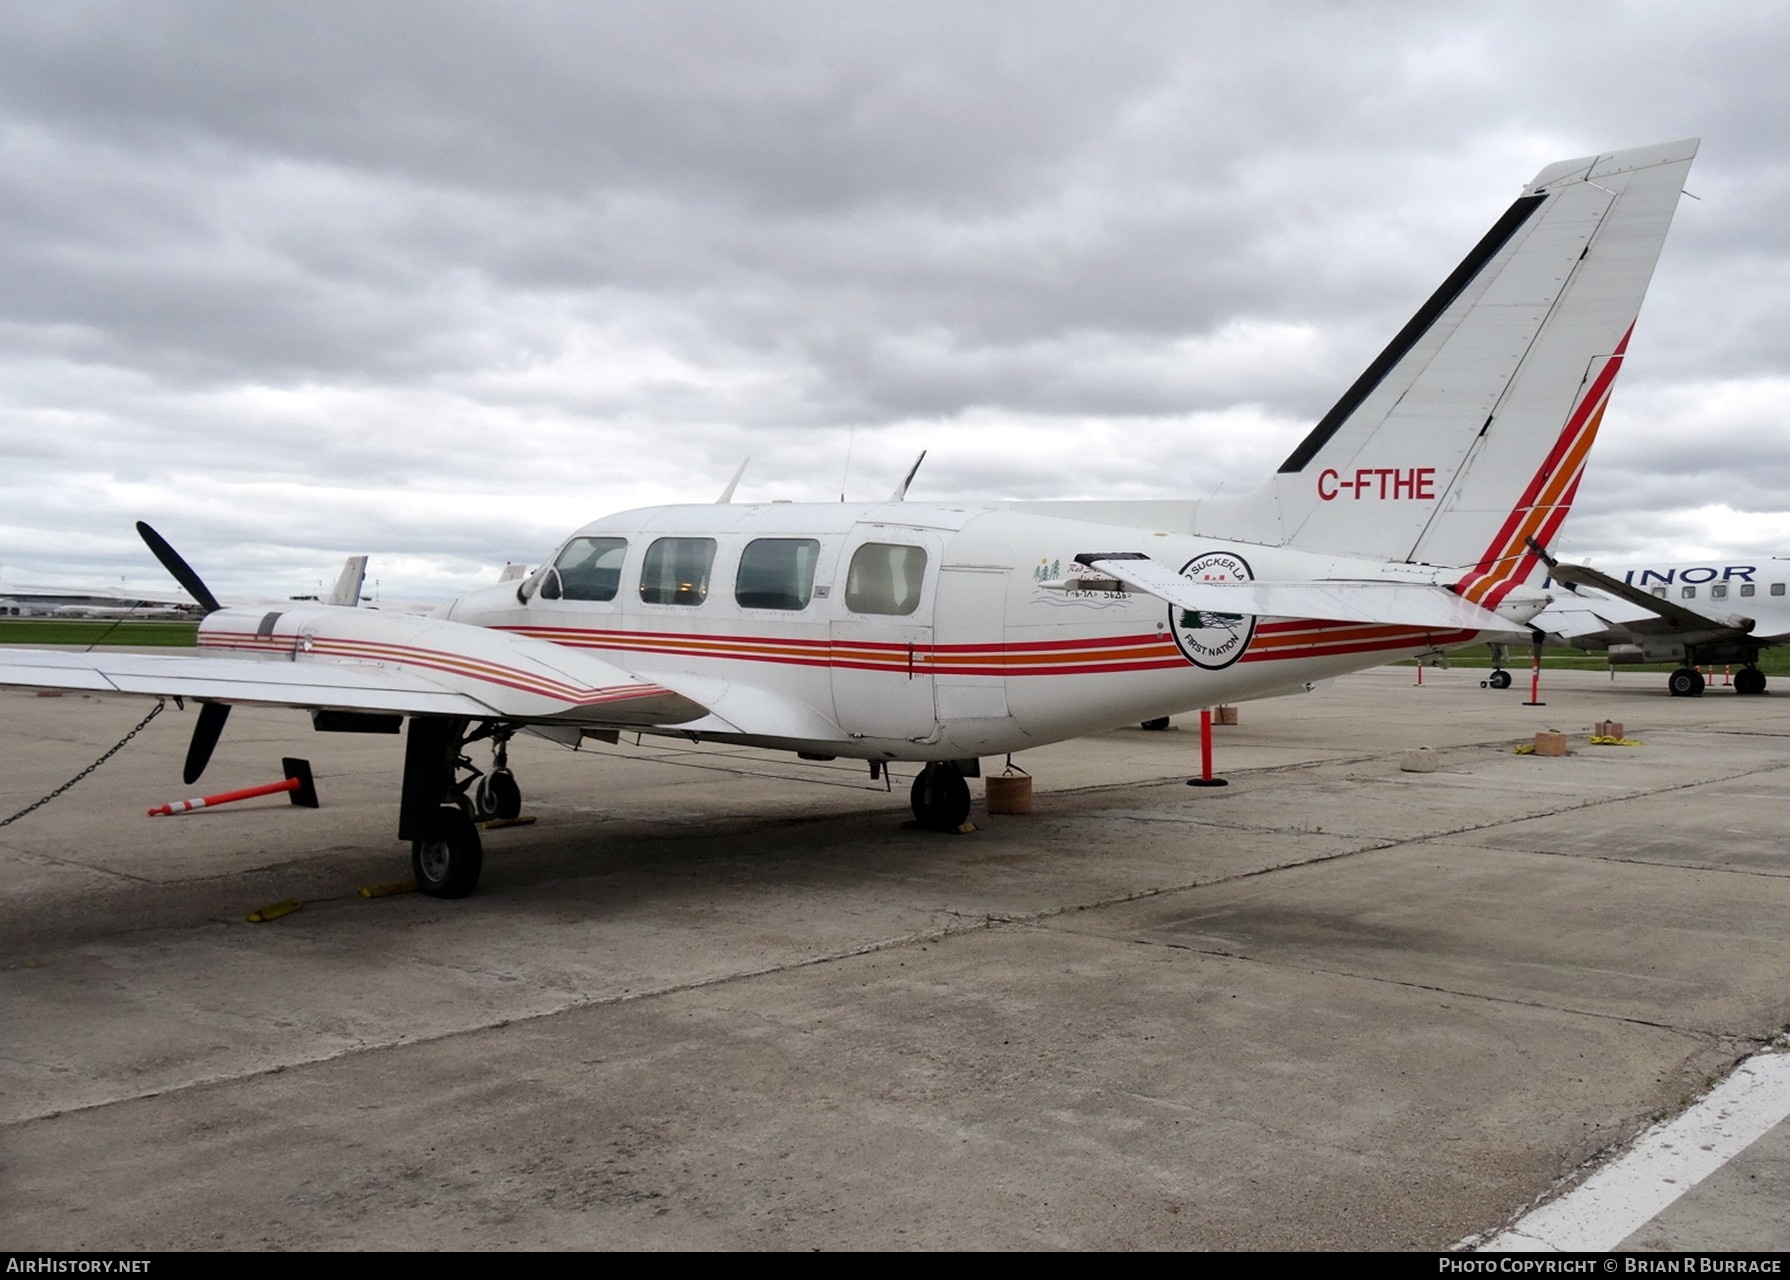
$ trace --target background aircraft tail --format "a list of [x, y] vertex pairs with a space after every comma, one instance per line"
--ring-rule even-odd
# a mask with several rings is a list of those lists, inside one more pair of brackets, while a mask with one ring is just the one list
[[1460, 594], [1489, 607], [1541, 568], [1527, 541], [1548, 545], [1569, 508], [1697, 145], [1687, 140], [1557, 163], [1546, 167], [1260, 490], [1197, 504], [1193, 532], [1388, 560], [1460, 567]]
[[368, 559], [366, 555], [348, 556], [334, 588], [321, 602], [330, 605], [353, 607], [359, 606]]

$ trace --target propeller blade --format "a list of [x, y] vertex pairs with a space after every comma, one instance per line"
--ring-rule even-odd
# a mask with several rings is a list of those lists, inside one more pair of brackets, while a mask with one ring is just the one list
[[221, 736], [230, 709], [228, 704], [208, 702], [200, 704], [198, 717], [184, 765], [183, 780], [188, 785], [196, 783], [204, 771]]
[[209, 613], [217, 611], [222, 606], [194, 571], [161, 535], [145, 522], [137, 521], [136, 528], [143, 540], [161, 564], [179, 584]]

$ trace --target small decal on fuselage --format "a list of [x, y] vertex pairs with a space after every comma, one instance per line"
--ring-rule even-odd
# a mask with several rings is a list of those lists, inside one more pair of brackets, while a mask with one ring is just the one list
[[[1182, 654], [1195, 665], [1214, 670], [1230, 666], [1240, 658], [1253, 637], [1256, 621], [1255, 616], [1186, 609], [1172, 604], [1169, 608], [1169, 627]], [[1180, 576], [1196, 582], [1253, 581], [1252, 570], [1241, 557], [1227, 552], [1212, 552], [1198, 556], [1182, 567]]]

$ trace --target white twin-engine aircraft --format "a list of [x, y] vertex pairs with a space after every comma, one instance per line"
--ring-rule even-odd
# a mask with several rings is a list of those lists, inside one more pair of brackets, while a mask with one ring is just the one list
[[[201, 581], [152, 530], [144, 534], [163, 563], [207, 608], [194, 658], [13, 652], [0, 653], [0, 683], [192, 697], [202, 703], [186, 774], [196, 781], [234, 703], [306, 707], [322, 730], [408, 732], [398, 825], [423, 892], [454, 898], [474, 889], [483, 859], [472, 811], [514, 812], [521, 800], [502, 748], [523, 727], [568, 742], [639, 732], [784, 749], [804, 755], [922, 763], [910, 799], [920, 824], [948, 830], [964, 822], [978, 758], [1279, 691], [1375, 664], [1518, 631], [1546, 605], [1540, 557], [1567, 514], [1697, 144], [1685, 141], [1563, 162], [1546, 167], [1268, 481], [1252, 494], [1195, 501], [919, 505], [900, 491], [886, 504], [735, 504], [729, 501], [631, 511], [581, 528], [530, 578], [477, 590], [427, 618], [318, 607], [218, 609]], [[496, 745], [494, 769], [468, 802], [462, 750], [486, 737]]]
[[1605, 654], [1611, 664], [1676, 661], [1683, 664], [1667, 677], [1672, 696], [1700, 696], [1706, 686], [1699, 664], [1743, 664], [1732, 676], [1732, 686], [1739, 695], [1764, 695], [1768, 677], [1756, 666], [1762, 648], [1790, 643], [1790, 563], [1780, 558], [1754, 558], [1748, 562], [1716, 562], [1618, 567], [1600, 571], [1583, 565], [1553, 565], [1551, 580], [1567, 587], [1530, 625], [1553, 642]]

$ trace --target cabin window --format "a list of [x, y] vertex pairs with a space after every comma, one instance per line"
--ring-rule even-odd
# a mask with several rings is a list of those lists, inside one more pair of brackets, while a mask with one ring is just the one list
[[1743, 597], [1752, 597], [1755, 593], [1755, 586], [1751, 583], [1744, 583], [1740, 585], [1740, 595]]
[[879, 543], [865, 543], [855, 552], [848, 571], [845, 600], [847, 609], [855, 613], [903, 616], [912, 614], [918, 608], [926, 565], [926, 553], [922, 547]]
[[643, 563], [640, 595], [644, 603], [698, 606], [706, 599], [716, 547], [715, 539], [708, 538], [660, 538], [649, 546]]
[[1687, 599], [1692, 599], [1696, 598], [1697, 590], [1695, 586], [1684, 586], [1681, 591], [1682, 598]]
[[1665, 587], [1656, 587], [1652, 589], [1652, 594], [1658, 598], [1665, 598], [1667, 593]]
[[627, 547], [626, 539], [608, 537], [576, 537], [569, 542], [556, 559], [540, 588], [541, 598], [589, 601], [612, 601], [618, 593], [622, 563]]
[[819, 551], [819, 542], [812, 539], [764, 538], [749, 542], [742, 554], [736, 578], [736, 601], [741, 607], [793, 611], [804, 609], [811, 599]]
[[1711, 597], [1714, 599], [1722, 599], [1726, 598], [1728, 590], [1726, 584], [1715, 584], [1711, 586]]

